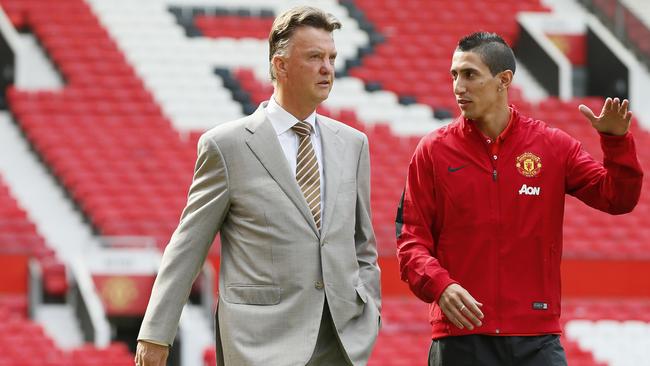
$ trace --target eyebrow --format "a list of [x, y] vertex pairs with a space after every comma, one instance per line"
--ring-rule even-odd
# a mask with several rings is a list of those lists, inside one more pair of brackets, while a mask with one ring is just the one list
[[[322, 55], [327, 53], [326, 50], [318, 48], [314, 48], [312, 49], [308, 49], [306, 52], [306, 54], [311, 56], [314, 55]], [[335, 52], [330, 53], [330, 58], [333, 57], [337, 57], [338, 54], [337, 51], [333, 51]]]
[[[327, 50], [323, 48], [319, 47], [312, 47], [314, 48], [309, 48], [308, 47], [307, 52], [314, 53], [326, 53]], [[333, 51], [333, 53], [336, 53], [336, 51]]]
[[465, 67], [463, 68], [458, 69], [460, 70], [451, 69], [449, 73], [458, 72], [474, 71], [478, 72], [479, 70], [479, 69], [472, 67]]

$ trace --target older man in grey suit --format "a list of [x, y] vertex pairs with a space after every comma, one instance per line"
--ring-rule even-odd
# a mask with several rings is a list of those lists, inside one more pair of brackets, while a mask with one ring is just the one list
[[182, 308], [216, 233], [220, 231], [222, 244], [217, 315], [217, 352], [220, 365], [366, 365], [377, 336], [380, 316], [380, 279], [374, 233], [371, 224], [368, 140], [364, 134], [332, 119], [316, 114], [316, 107], [328, 97], [334, 78], [335, 48], [332, 33], [341, 23], [331, 15], [311, 7], [298, 7], [285, 12], [275, 20], [269, 37], [271, 73], [275, 88], [273, 97], [250, 116], [217, 126], [203, 135], [198, 143], [198, 158], [187, 204], [178, 227], [167, 246], [140, 332], [135, 361], [141, 366], [163, 365], [174, 337]]

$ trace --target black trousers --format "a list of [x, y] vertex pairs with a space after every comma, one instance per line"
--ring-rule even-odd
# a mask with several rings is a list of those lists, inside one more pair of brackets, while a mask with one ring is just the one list
[[327, 300], [325, 300], [318, 336], [314, 351], [306, 366], [342, 366], [351, 364], [338, 336], [332, 319]]
[[465, 336], [448, 337], [432, 341], [429, 353], [429, 366], [567, 366], [566, 356], [558, 335], [526, 336], [502, 336], [469, 335]]

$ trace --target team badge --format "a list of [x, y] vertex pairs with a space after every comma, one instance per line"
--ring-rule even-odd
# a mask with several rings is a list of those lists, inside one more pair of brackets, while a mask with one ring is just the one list
[[530, 152], [525, 152], [516, 158], [516, 166], [519, 173], [526, 177], [533, 177], [537, 175], [540, 171], [542, 166], [541, 162], [541, 158]]
[[139, 295], [138, 290], [133, 280], [127, 277], [116, 276], [106, 281], [105, 282], [100, 292], [104, 301], [116, 310], [123, 310], [128, 308]]

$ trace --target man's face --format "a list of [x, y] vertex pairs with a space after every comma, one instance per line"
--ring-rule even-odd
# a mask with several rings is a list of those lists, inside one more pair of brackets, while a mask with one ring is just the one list
[[303, 26], [295, 30], [289, 43], [287, 55], [284, 57], [286, 70], [285, 89], [288, 93], [292, 94], [294, 99], [303, 103], [317, 105], [326, 100], [332, 88], [335, 74], [334, 63], [337, 53], [331, 33], [325, 30], [307, 26]]
[[453, 88], [455, 96], [463, 117], [473, 120], [481, 121], [499, 107], [498, 102], [498, 90], [500, 83], [498, 75], [493, 77], [488, 67], [481, 59], [477, 53], [471, 52], [456, 51], [453, 56], [450, 70], [453, 81]]

